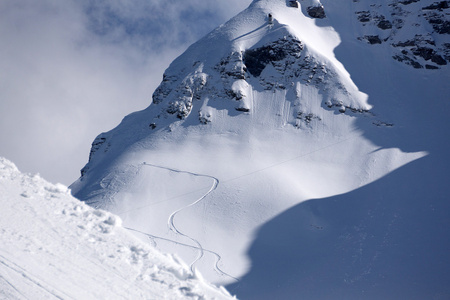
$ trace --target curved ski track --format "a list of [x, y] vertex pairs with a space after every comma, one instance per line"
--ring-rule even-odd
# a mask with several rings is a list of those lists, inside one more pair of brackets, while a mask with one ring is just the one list
[[[189, 246], [200, 251], [196, 259], [191, 263], [190, 268], [193, 273], [194, 271], [194, 267], [195, 263], [199, 261], [204, 255], [204, 250], [200, 242], [192, 237], [184, 233], [175, 226], [174, 220], [175, 216], [182, 211], [186, 209], [195, 205], [200, 202], [215, 190], [216, 190], [219, 183], [218, 179], [212, 176], [194, 173], [192, 172], [179, 170], [165, 167], [151, 164], [145, 162], [141, 164], [144, 166], [153, 167], [167, 170], [173, 172], [187, 174], [198, 177], [205, 177], [213, 179], [213, 183], [211, 187], [208, 192], [198, 199], [188, 205], [177, 210], [170, 215], [168, 219], [168, 225], [169, 229], [179, 235], [187, 238], [194, 242], [198, 246]], [[218, 269], [219, 272], [229, 276], [229, 275], [225, 273]], [[216, 253], [213, 253], [219, 257], [221, 256]], [[217, 269], [216, 265], [214, 268]], [[143, 233], [149, 236], [151, 236], [147, 234]]]
[[[152, 235], [148, 233], [137, 230], [132, 228], [124, 227], [126, 229], [130, 231], [138, 232], [139, 233], [145, 235], [150, 239], [156, 244], [153, 240], [159, 240], [168, 242], [176, 244], [182, 246], [195, 249], [199, 249], [198, 247], [182, 243], [169, 239], [156, 236]], [[239, 282], [239, 279], [229, 274], [222, 270], [219, 266], [219, 264], [222, 258], [217, 252], [203, 248], [203, 252], [209, 253], [216, 257], [216, 262], [215, 260], [214, 268], [220, 275], [227, 276], [238, 282]]]

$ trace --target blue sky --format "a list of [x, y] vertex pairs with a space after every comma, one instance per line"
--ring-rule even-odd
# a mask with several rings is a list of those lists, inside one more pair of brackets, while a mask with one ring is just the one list
[[0, 155], [14, 161], [23, 172], [39, 173], [48, 180], [68, 185], [79, 176], [79, 171], [87, 161], [91, 142], [101, 132], [110, 130], [118, 124], [125, 115], [149, 105], [152, 93], [160, 82], [164, 71], [173, 60], [195, 41], [248, 6], [252, 0], [230, 0], [226, 1], [210, 0], [167, 1], [147, 0], [65, 0], [61, 1], [45, 0], [1, 0], [0, 5], [0, 106]]

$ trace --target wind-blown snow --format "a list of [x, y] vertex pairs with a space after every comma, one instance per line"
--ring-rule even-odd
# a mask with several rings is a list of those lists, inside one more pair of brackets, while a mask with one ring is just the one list
[[192, 273], [185, 264], [174, 256], [162, 254], [152, 247], [136, 238], [122, 227], [120, 218], [106, 211], [96, 210], [73, 198], [66, 186], [50, 184], [37, 175], [31, 176], [20, 173], [15, 166], [4, 158], [0, 158], [0, 199], [2, 207], [0, 221], [0, 298], [5, 299], [179, 299], [233, 299], [226, 291], [207, 284], [198, 273]]

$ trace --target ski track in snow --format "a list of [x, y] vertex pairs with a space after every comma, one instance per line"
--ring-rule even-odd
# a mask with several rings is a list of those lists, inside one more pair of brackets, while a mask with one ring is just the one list
[[[169, 239], [152, 235], [148, 233], [131, 228], [127, 227], [123, 227], [127, 230], [137, 232], [141, 234], [145, 235], [150, 238], [148, 239], [155, 240], [160, 240], [176, 244], [182, 246], [195, 249], [199, 249], [199, 248], [195, 246], [182, 243]], [[224, 276], [227, 276], [238, 282], [239, 282], [239, 279], [229, 274], [222, 270], [219, 266], [219, 264], [222, 258], [217, 252], [203, 248], [204, 252], [212, 254], [216, 259], [215, 261], [214, 268], [218, 273]]]
[[275, 32], [284, 28], [289, 28], [285, 25], [281, 25], [283, 24], [278, 25], [277, 28], [273, 29], [274, 25], [272, 24], [265, 24], [247, 33], [237, 37], [232, 40], [233, 42], [236, 41], [244, 41], [253, 39], [258, 38], [265, 35], [266, 34]]
[[[20, 276], [26, 279], [33, 284], [41, 289], [46, 293], [58, 299], [59, 299], [63, 300], [64, 298], [60, 296], [58, 296], [56, 291], [50, 289], [42, 285], [39, 281], [42, 281], [38, 278], [32, 279], [31, 274], [27, 274], [27, 271], [14, 263], [10, 261], [6, 258], [4, 256], [0, 255], [0, 264], [4, 266], [8, 269], [16, 273]], [[8, 285], [12, 287], [15, 290], [21, 295], [27, 299], [20, 291], [15, 288], [13, 284], [12, 284], [2, 276], [0, 276], [2, 278], [6, 281]], [[67, 296], [69, 295], [64, 295]]]
[[[168, 225], [169, 229], [179, 235], [187, 238], [194, 242], [198, 246], [196, 247], [185, 245], [199, 250], [199, 253], [196, 259], [191, 263], [190, 268], [193, 273], [195, 264], [203, 257], [205, 251], [200, 242], [192, 237], [184, 233], [177, 228], [174, 222], [175, 216], [182, 211], [199, 203], [215, 190], [217, 189], [219, 183], [218, 179], [212, 176], [208, 175], [199, 174], [187, 171], [183, 171], [166, 167], [150, 164], [145, 162], [141, 164], [144, 166], [158, 168], [167, 170], [173, 172], [179, 173], [186, 174], [198, 177], [204, 177], [212, 179], [214, 181], [211, 187], [208, 192], [198, 199], [190, 204], [175, 211], [169, 216], [168, 221]], [[235, 278], [223, 272], [219, 269], [217, 269], [217, 261], [216, 266], [213, 268], [224, 274], [233, 278]], [[218, 256], [220, 261], [220, 255], [211, 251], [208, 251]], [[147, 234], [143, 233], [149, 236], [151, 236]], [[174, 242], [178, 244], [180, 243]]]
[[[16, 292], [25, 299], [29, 299], [22, 293], [10, 282], [4, 277], [1, 275], [0, 274], [0, 279], [2, 280]], [[6, 299], [6, 295], [5, 291], [0, 291], [0, 296], [5, 296], [5, 300]], [[0, 262], [1, 263], [3, 264], [3, 262]]]

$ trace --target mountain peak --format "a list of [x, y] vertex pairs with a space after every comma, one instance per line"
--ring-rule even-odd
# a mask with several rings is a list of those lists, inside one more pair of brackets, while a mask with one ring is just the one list
[[[365, 98], [352, 83], [348, 74], [334, 56], [333, 50], [339, 41], [338, 35], [327, 27], [317, 27], [313, 18], [304, 15], [300, 7], [291, 7], [287, 1], [270, 1], [260, 0], [252, 3], [246, 10], [215, 30], [193, 45], [169, 67], [165, 74], [163, 81], [153, 95], [153, 104], [159, 104], [170, 98], [166, 112], [175, 115], [180, 119], [185, 119], [194, 107], [193, 99], [201, 100], [204, 95], [227, 98], [240, 102], [236, 109], [246, 112], [250, 111], [249, 104], [245, 101], [250, 91], [243, 91], [248, 87], [258, 90], [268, 90], [279, 89], [289, 91], [295, 86], [296, 82], [303, 82], [308, 85], [329, 82], [325, 77], [333, 77], [335, 88], [328, 89], [341, 89], [344, 94], [352, 94], [350, 101], [343, 101], [337, 94], [330, 95], [323, 102], [329, 107], [338, 106], [341, 111], [344, 107], [363, 112], [371, 107], [365, 103]], [[205, 88], [209, 82], [214, 82], [215, 92], [211, 95]], [[221, 85], [222, 93], [216, 90]]]
[[[366, 113], [371, 107], [367, 102], [367, 96], [360, 92], [341, 63], [336, 59], [333, 51], [340, 41], [338, 34], [322, 19], [323, 26], [316, 26], [316, 19], [309, 16], [304, 8], [295, 1], [275, 1], [259, 0], [252, 3], [248, 8], [195, 43], [173, 62], [165, 72], [161, 83], [152, 96], [152, 105], [140, 114], [144, 123], [137, 127], [140, 122], [132, 121], [129, 126], [122, 124], [121, 129], [129, 128], [133, 133], [126, 133], [123, 138], [131, 144], [156, 131], [170, 129], [177, 122], [193, 125], [202, 125], [211, 123], [215, 130], [221, 132], [231, 130], [235, 125], [223, 119], [223, 110], [228, 116], [251, 114], [254, 121], [259, 119], [259, 126], [254, 122], [245, 127], [274, 128], [288, 124], [294, 128], [311, 127], [312, 123], [328, 123], [323, 115], [324, 111]], [[258, 105], [255, 95], [268, 92], [278, 93], [277, 99], [280, 105], [286, 101], [292, 108], [280, 123], [276, 113], [269, 107], [264, 108]], [[94, 142], [90, 157], [92, 158], [101, 146], [107, 153], [111, 148], [106, 141], [112, 133], [100, 135]], [[320, 2], [310, 0], [310, 7], [321, 7]], [[311, 98], [310, 92], [306, 94], [305, 89], [322, 96]], [[91, 162], [82, 171], [83, 175], [91, 166]], [[128, 123], [129, 116], [122, 123]], [[148, 128], [152, 129], [149, 133], [145, 133]]]
[[[166, 251], [175, 251], [215, 282], [231, 282], [249, 270], [246, 251], [257, 229], [271, 218], [303, 201], [346, 193], [373, 182], [407, 163], [424, 156], [423, 152], [403, 152], [397, 148], [378, 146], [375, 141], [395, 140], [389, 134], [397, 129], [395, 122], [404, 120], [398, 98], [409, 103], [411, 82], [418, 87], [432, 82], [409, 73], [409, 67], [392, 59], [392, 46], [385, 41], [386, 30], [375, 26], [374, 11], [383, 9], [361, 2], [344, 3], [310, 1], [254, 0], [248, 8], [192, 45], [168, 67], [149, 107], [126, 117], [115, 129], [99, 135], [93, 143], [89, 162], [82, 171], [82, 177], [71, 186], [75, 196], [93, 206], [111, 210], [120, 215], [129, 226], [158, 239]], [[371, 110], [368, 97], [353, 81], [347, 69], [360, 72], [354, 78], [371, 92], [371, 103], [382, 104], [392, 121], [382, 120], [385, 116]], [[377, 34], [382, 44], [371, 44], [358, 39], [368, 28]], [[358, 12], [369, 5], [370, 28], [359, 27]], [[226, 273], [217, 268], [222, 257]], [[407, 82], [397, 86], [392, 78]], [[391, 31], [392, 43], [399, 32]], [[218, 260], [211, 266], [211, 257]], [[371, 139], [363, 135], [369, 131]], [[430, 92], [436, 95], [439, 88]], [[419, 9], [415, 3], [411, 9]], [[385, 21], [381, 26], [387, 28]]]

